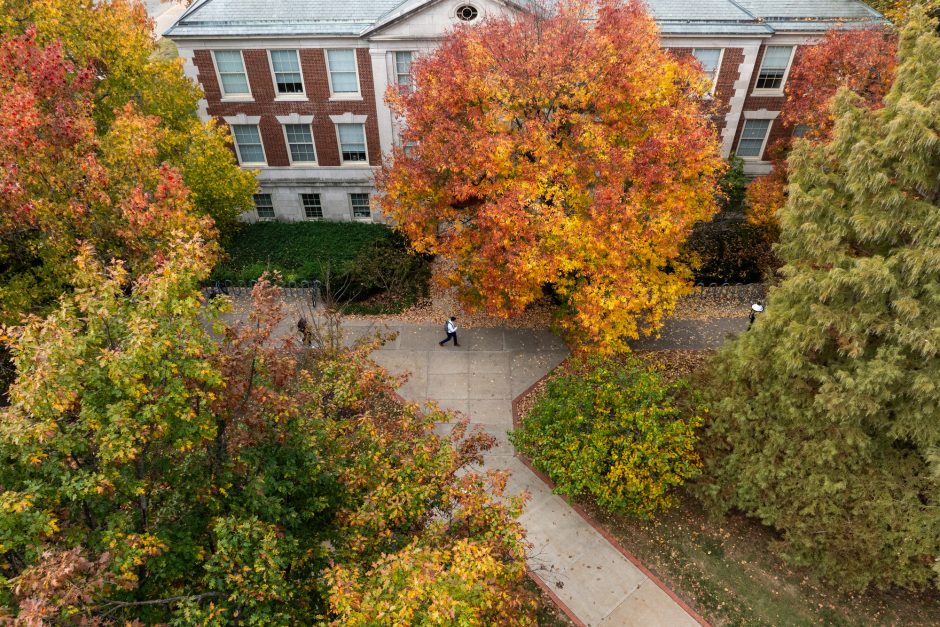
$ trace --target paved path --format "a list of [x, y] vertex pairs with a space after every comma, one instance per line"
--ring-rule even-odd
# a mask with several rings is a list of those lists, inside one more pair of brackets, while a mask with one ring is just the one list
[[[435, 400], [443, 407], [464, 412], [471, 421], [495, 436], [498, 445], [485, 456], [485, 467], [511, 470], [509, 493], [527, 492], [532, 496], [521, 519], [532, 547], [527, 565], [584, 625], [623, 626], [633, 625], [675, 627], [697, 625], [696, 621], [654, 581], [628, 559], [516, 457], [506, 434], [512, 427], [511, 401], [561, 362], [569, 354], [563, 342], [550, 333], [507, 329], [471, 329], [459, 332], [461, 348], [437, 346], [443, 330], [436, 326], [393, 326], [388, 328], [399, 331], [399, 337], [372, 354], [376, 361], [395, 373], [412, 373], [399, 392], [411, 401]], [[375, 328], [364, 322], [351, 321], [346, 326], [351, 337], [364, 334]], [[445, 434], [451, 425], [440, 425], [439, 430]]]
[[644, 338], [630, 342], [630, 346], [635, 350], [701, 350], [719, 348], [729, 334], [742, 332], [746, 330], [748, 325], [748, 317], [737, 318], [718, 318], [706, 320], [684, 319], [670, 319], [665, 321], [658, 338], [656, 336]]

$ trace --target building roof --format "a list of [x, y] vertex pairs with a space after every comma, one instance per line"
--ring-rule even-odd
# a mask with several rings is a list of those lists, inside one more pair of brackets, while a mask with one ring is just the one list
[[186, 36], [241, 36], [264, 35], [290, 36], [297, 35], [358, 35], [378, 21], [387, 13], [408, 2], [400, 0], [202, 0], [194, 3], [166, 33], [167, 37]]
[[[171, 38], [197, 37], [308, 36], [360, 36], [376, 30], [436, 0], [197, 0], [165, 34]], [[775, 32], [819, 32], [841, 24], [850, 25], [883, 21], [881, 15], [859, 0], [694, 0], [644, 0], [663, 33], [670, 35], [769, 35]], [[518, 0], [506, 4], [523, 4], [529, 0]]]

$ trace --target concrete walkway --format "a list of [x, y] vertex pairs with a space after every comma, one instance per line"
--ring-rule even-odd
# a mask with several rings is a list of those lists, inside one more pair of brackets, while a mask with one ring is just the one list
[[657, 337], [655, 336], [643, 338], [630, 342], [631, 349], [639, 351], [654, 350], [702, 350], [718, 348], [722, 345], [729, 334], [742, 332], [748, 329], [748, 317], [718, 318], [704, 320], [692, 319], [666, 319]]
[[[444, 333], [439, 326], [385, 326], [400, 336], [372, 354], [376, 361], [394, 373], [412, 373], [399, 392], [411, 401], [435, 400], [440, 406], [465, 413], [471, 421], [496, 437], [497, 446], [486, 455], [484, 467], [511, 470], [508, 491], [514, 494], [526, 491], [532, 496], [521, 519], [532, 547], [528, 560], [529, 568], [581, 623], [586, 625], [653, 626], [675, 627], [697, 625], [697, 621], [655, 581], [625, 556], [516, 457], [506, 434], [512, 427], [512, 400], [560, 363], [569, 353], [561, 340], [548, 332], [506, 329], [471, 329], [459, 332], [461, 348], [437, 346]], [[360, 321], [347, 322], [348, 333], [353, 337], [384, 328]], [[446, 433], [451, 425], [439, 425], [440, 432]]]

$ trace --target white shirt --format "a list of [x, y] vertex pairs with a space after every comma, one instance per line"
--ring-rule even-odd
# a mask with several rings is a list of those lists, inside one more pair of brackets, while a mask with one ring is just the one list
[[455, 333], [457, 329], [457, 326], [455, 322], [449, 320], [446, 324], [446, 328], [448, 333]]

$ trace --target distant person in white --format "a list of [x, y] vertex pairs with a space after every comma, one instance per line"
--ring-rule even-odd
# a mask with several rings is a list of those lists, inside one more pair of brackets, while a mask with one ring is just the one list
[[452, 316], [445, 324], [446, 338], [438, 343], [441, 347], [452, 339], [453, 339], [455, 348], [460, 346], [457, 340], [456, 331], [457, 333], [456, 317]]

